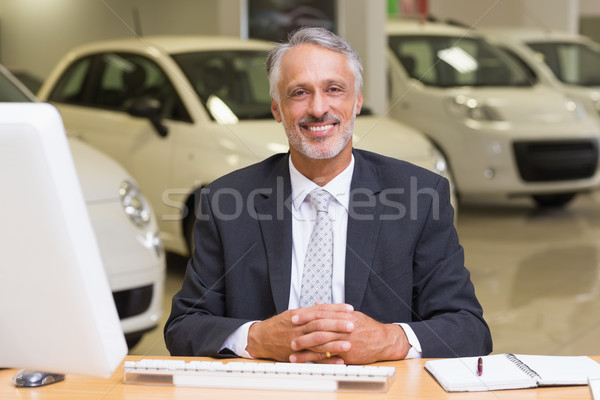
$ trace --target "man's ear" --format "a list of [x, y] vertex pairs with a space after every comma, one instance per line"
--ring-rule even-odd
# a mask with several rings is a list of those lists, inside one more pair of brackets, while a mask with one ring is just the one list
[[280, 110], [278, 104], [272, 98], [271, 109], [272, 113], [277, 122], [281, 122], [282, 120]]
[[357, 98], [355, 114], [358, 115], [360, 114], [363, 102], [362, 92], [359, 92]]

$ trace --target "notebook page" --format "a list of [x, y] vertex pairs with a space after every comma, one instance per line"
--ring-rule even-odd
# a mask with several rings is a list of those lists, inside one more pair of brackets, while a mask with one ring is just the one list
[[479, 357], [470, 357], [447, 359], [434, 360], [426, 362], [425, 368], [431, 372], [445, 390], [450, 392], [455, 391], [479, 391], [536, 387], [537, 385], [536, 380], [528, 376], [517, 367], [503, 354], [483, 356], [483, 372], [481, 376], [477, 376], [477, 362]]
[[515, 356], [537, 373], [541, 378], [538, 385], [587, 385], [589, 377], [600, 377], [600, 364], [588, 357], [584, 356], [554, 356], [532, 355], [519, 355], [515, 354]]

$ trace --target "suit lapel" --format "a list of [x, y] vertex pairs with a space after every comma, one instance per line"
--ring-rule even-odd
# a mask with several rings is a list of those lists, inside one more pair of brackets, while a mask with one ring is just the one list
[[[378, 196], [381, 189], [376, 168], [358, 153], [354, 152], [355, 164], [351, 187], [350, 212], [348, 220], [346, 252], [345, 291], [345, 301], [359, 309], [367, 286], [380, 228], [380, 217], [383, 207], [379, 200], [364, 206], [360, 202], [368, 203], [363, 193]], [[279, 164], [261, 187], [266, 189], [255, 205], [267, 257], [267, 263], [273, 300], [278, 314], [288, 309], [291, 280], [292, 232], [292, 218], [290, 209], [291, 187], [289, 172], [288, 157], [283, 157]]]
[[273, 299], [278, 314], [288, 309], [291, 279], [292, 245], [292, 220], [289, 202], [291, 198], [291, 185], [289, 173], [288, 157], [282, 157], [282, 159], [261, 187], [265, 188], [262, 199], [256, 202], [255, 207], [258, 217], [267, 258], [267, 265]]
[[[359, 310], [365, 292], [371, 270], [373, 258], [377, 244], [381, 221], [380, 216], [384, 207], [378, 199], [378, 195], [382, 189], [380, 185], [376, 168], [354, 150], [355, 164], [351, 187], [351, 194], [349, 206], [346, 252], [345, 289], [345, 302], [352, 305]], [[367, 196], [373, 196], [369, 202]]]

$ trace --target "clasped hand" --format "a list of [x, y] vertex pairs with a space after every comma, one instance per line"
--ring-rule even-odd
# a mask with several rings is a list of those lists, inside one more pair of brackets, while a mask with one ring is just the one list
[[279, 361], [340, 363], [353, 364], [365, 364], [383, 360], [394, 360], [404, 358], [410, 348], [404, 330], [397, 324], [382, 324], [360, 312], [354, 310], [352, 306], [347, 304], [316, 304], [315, 306], [287, 311], [263, 321], [254, 323], [249, 330], [247, 351], [252, 357], [274, 359]]

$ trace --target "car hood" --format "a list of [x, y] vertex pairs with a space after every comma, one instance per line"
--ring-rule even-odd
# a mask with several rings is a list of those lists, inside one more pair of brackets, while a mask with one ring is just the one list
[[363, 116], [356, 119], [354, 134], [354, 146], [358, 148], [382, 154], [391, 157], [419, 164], [423, 159], [431, 156], [432, 150], [432, 144], [425, 136], [415, 129], [387, 117], [377, 116]]
[[[419, 164], [425, 159], [431, 157], [432, 151], [432, 144], [425, 136], [416, 130], [388, 117], [380, 116], [361, 116], [356, 118], [353, 139], [354, 147], [379, 153], [391, 157]], [[289, 148], [287, 139], [282, 125], [273, 120], [256, 120], [254, 121], [242, 121], [238, 124], [228, 125], [229, 135], [220, 135], [220, 140], [223, 147], [240, 151], [245, 151], [251, 153], [258, 159], [262, 159], [276, 153], [287, 152]], [[255, 134], [260, 131], [260, 135]]]
[[450, 98], [462, 95], [476, 99], [478, 103], [485, 104], [493, 109], [499, 114], [502, 120], [514, 122], [528, 122], [542, 124], [571, 123], [585, 118], [584, 109], [578, 104], [577, 110], [573, 108], [575, 104], [571, 98], [560, 92], [542, 85], [537, 85], [533, 87], [481, 88], [473, 87], [455, 89], [449, 92]]
[[125, 170], [115, 161], [103, 153], [91, 147], [80, 140], [73, 138], [68, 138], [77, 173], [85, 200], [87, 204], [102, 202], [119, 200], [119, 189], [120, 185], [123, 180], [133, 180]]

